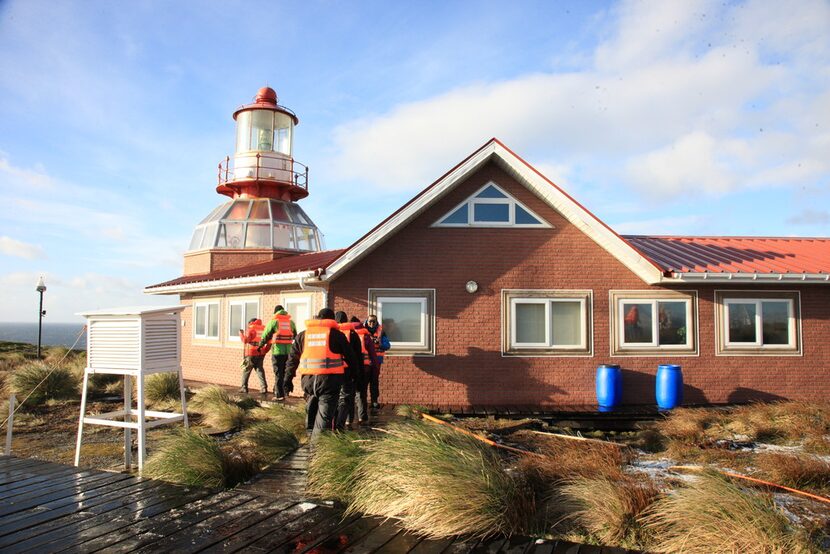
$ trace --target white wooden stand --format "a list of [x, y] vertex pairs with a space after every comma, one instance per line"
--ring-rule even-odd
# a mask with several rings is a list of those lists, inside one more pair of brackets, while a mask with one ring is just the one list
[[[188, 427], [186, 399], [180, 363], [180, 321], [179, 316], [183, 306], [162, 308], [125, 308], [83, 313], [88, 319], [87, 365], [84, 374], [74, 465], [79, 466], [84, 424], [123, 428], [125, 432], [124, 442], [125, 466], [128, 471], [132, 466], [132, 429], [137, 431], [138, 470], [143, 470], [146, 457], [146, 429], [182, 421]], [[86, 415], [89, 376], [93, 374], [123, 375], [124, 395], [124, 406], [121, 410], [90, 416]], [[182, 413], [147, 410], [145, 402], [145, 381], [149, 375], [166, 372], [176, 372], [178, 376]], [[133, 403], [133, 378], [136, 382], [137, 397]]]

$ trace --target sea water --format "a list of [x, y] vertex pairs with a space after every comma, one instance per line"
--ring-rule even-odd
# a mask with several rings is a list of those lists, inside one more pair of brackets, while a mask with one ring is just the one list
[[[60, 346], [71, 347], [75, 344], [74, 349], [86, 349], [86, 333], [78, 337], [84, 327], [84, 323], [55, 323], [43, 322], [41, 345], [46, 346]], [[0, 322], [0, 341], [11, 342], [20, 342], [32, 344], [37, 344], [38, 334], [38, 323], [12, 323]]]

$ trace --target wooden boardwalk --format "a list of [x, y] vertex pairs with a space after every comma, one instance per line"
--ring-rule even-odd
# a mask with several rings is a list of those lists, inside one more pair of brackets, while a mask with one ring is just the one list
[[207, 490], [183, 487], [124, 474], [78, 468], [37, 460], [0, 456], [0, 552], [291, 552], [332, 553], [409, 552], [425, 554], [475, 552], [599, 554], [621, 553], [626, 551], [553, 541], [537, 542], [528, 538], [495, 539], [470, 541], [464, 539], [426, 540], [403, 531], [392, 522], [376, 518], [344, 517], [341, 508], [303, 498], [308, 449], [301, 448], [251, 481], [232, 490], [216, 493]]

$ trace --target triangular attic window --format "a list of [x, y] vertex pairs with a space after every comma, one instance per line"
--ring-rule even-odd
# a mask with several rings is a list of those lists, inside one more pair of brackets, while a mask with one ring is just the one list
[[488, 183], [436, 222], [433, 226], [442, 227], [539, 227], [550, 228], [550, 225], [493, 183]]

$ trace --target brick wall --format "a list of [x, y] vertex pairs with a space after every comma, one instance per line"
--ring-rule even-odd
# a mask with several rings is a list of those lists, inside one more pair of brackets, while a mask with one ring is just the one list
[[[436, 288], [436, 356], [387, 356], [382, 376], [381, 395], [384, 402], [435, 405], [578, 405], [595, 403], [594, 378], [597, 364], [616, 363], [623, 367], [624, 404], [654, 404], [654, 380], [658, 363], [676, 363], [683, 366], [685, 403], [728, 402], [778, 398], [820, 400], [830, 397], [830, 382], [827, 378], [830, 359], [830, 286], [782, 287], [801, 292], [803, 356], [715, 356], [714, 290], [731, 288], [727, 286], [683, 286], [676, 289], [698, 291], [699, 354], [694, 356], [610, 357], [609, 290], [643, 290], [652, 289], [533, 194], [492, 163], [485, 166], [330, 285], [331, 305], [352, 315], [366, 316], [368, 288]], [[541, 289], [589, 289], [593, 291], [593, 355], [584, 357], [502, 357], [501, 352], [501, 290], [516, 288]], [[555, 229], [429, 228], [431, 225], [491, 179], [552, 225]], [[468, 295], [463, 286], [471, 279], [479, 284], [478, 292]]]

